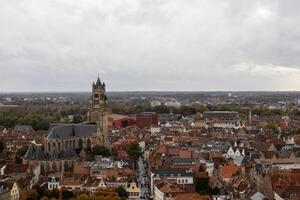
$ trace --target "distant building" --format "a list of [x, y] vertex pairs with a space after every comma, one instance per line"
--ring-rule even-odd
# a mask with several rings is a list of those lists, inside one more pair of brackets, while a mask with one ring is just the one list
[[179, 108], [181, 105], [181, 103], [177, 101], [169, 101], [171, 102], [167, 102], [166, 101], [165, 106], [170, 107]]
[[161, 102], [159, 101], [151, 101], [151, 104], [150, 102], [152, 109], [154, 107], [161, 106]]
[[158, 115], [154, 112], [144, 112], [136, 114], [136, 122], [138, 127], [141, 128], [149, 128], [153, 126], [157, 126], [158, 124]]
[[227, 111], [205, 111], [203, 115], [204, 118], [211, 119], [228, 120], [233, 120], [238, 118], [238, 114], [237, 112]]
[[[48, 131], [47, 137], [45, 138], [44, 145], [32, 143], [28, 149], [23, 159], [23, 163], [30, 164], [40, 164], [42, 172], [57, 171], [67, 171], [73, 168], [75, 164], [79, 161], [79, 154], [74, 150], [86, 149], [90, 149], [97, 145], [104, 145], [109, 147], [108, 134], [108, 119], [107, 98], [105, 92], [105, 83], [100, 81], [99, 76], [96, 82], [92, 84], [92, 93], [87, 116], [89, 124], [51, 124]], [[16, 126], [15, 130], [30, 130], [29, 126]]]
[[114, 114], [110, 114], [108, 120], [108, 124], [109, 128], [126, 128], [126, 127], [135, 125], [136, 121], [135, 118], [123, 115]]

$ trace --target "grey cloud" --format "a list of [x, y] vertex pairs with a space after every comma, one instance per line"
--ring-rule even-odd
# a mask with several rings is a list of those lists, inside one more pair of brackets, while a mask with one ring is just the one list
[[[300, 41], [300, 13], [296, 11], [300, 4], [297, 0], [242, 1], [236, 0], [221, 1], [213, 0], [113, 0], [109, 1], [101, 0], [80, 0], [76, 1], [68, 0], [28, 0], [24, 1], [12, 0], [1, 0], [0, 8], [0, 91], [29, 90], [89, 90], [90, 84], [96, 77], [98, 72], [107, 83], [109, 90], [300, 90], [300, 72], [296, 69], [300, 69], [299, 45]], [[289, 73], [289, 68], [297, 70]], [[278, 76], [278, 71], [283, 74]]]

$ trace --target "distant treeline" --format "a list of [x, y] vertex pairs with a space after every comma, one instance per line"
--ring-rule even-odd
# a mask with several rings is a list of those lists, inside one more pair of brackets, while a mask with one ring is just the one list
[[[158, 113], [170, 113], [179, 114], [186, 116], [195, 114], [199, 112], [202, 113], [205, 111], [214, 111], [218, 110], [223, 111], [234, 111], [239, 112], [242, 119], [244, 119], [248, 116], [249, 108], [252, 110], [252, 114], [256, 114], [261, 116], [274, 115], [286, 115], [290, 116], [295, 115], [300, 115], [300, 111], [294, 107], [287, 107], [285, 110], [281, 109], [269, 109], [263, 106], [243, 105], [234, 103], [230, 104], [206, 104], [194, 103], [185, 105], [175, 108], [168, 107], [163, 104], [152, 108], [149, 100], [137, 99], [131, 99], [129, 100], [113, 100], [109, 101], [109, 107], [112, 111], [112, 113], [129, 115], [141, 112], [150, 111]], [[0, 110], [0, 125], [12, 128], [16, 125], [31, 125], [36, 130], [47, 130], [50, 123], [56, 122], [63, 123], [79, 123], [86, 120], [86, 114], [87, 110], [86, 107], [81, 104], [65, 105], [55, 105], [52, 107], [45, 105], [25, 105], [15, 110]], [[69, 115], [73, 115], [73, 120], [70, 121]]]

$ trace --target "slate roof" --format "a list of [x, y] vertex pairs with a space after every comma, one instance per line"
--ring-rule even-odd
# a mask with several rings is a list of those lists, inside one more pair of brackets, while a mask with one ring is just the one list
[[59, 153], [57, 149], [56, 148], [52, 150], [49, 154], [49, 159], [54, 160], [59, 158]]
[[177, 176], [175, 177], [184, 176], [192, 176], [192, 172], [187, 170], [188, 169], [182, 169], [166, 168], [158, 168], [158, 169], [154, 171], [155, 176], [156, 175], [163, 176]]
[[34, 131], [32, 127], [33, 126], [27, 125], [17, 125], [15, 126], [13, 131], [22, 132], [29, 132]]
[[71, 158], [78, 157], [78, 156], [74, 150], [70, 148], [59, 152], [57, 149], [52, 150], [49, 154], [45, 153], [41, 145], [37, 145], [31, 144], [26, 153], [24, 157], [25, 159], [32, 160], [46, 160], [50, 159], [51, 160], [67, 158]]
[[69, 148], [65, 150], [60, 152], [59, 157], [64, 158], [72, 158], [77, 156], [76, 152], [74, 150], [70, 148]]
[[24, 156], [25, 159], [29, 159], [33, 158], [35, 150], [35, 148], [33, 144], [31, 144], [28, 149], [25, 155]]
[[175, 157], [171, 157], [170, 160], [171, 162], [181, 164], [189, 164], [195, 162], [195, 159], [191, 158], [185, 158]]
[[249, 198], [251, 199], [249, 200], [264, 200], [265, 199], [265, 195], [261, 194], [263, 193], [257, 192]]
[[58, 139], [76, 137], [87, 137], [92, 136], [92, 134], [96, 133], [97, 128], [96, 125], [90, 124], [51, 124], [48, 131], [48, 135], [47, 139]]
[[46, 155], [43, 150], [41, 145], [36, 145], [36, 149], [32, 157], [32, 159], [37, 160], [46, 160], [47, 156], [46, 158]]

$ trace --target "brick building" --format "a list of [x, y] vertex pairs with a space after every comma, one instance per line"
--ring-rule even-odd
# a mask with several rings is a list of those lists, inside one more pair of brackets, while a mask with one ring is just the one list
[[153, 112], [144, 112], [136, 114], [136, 123], [139, 128], [149, 128], [153, 126], [157, 126], [158, 124], [158, 117], [157, 113]]

